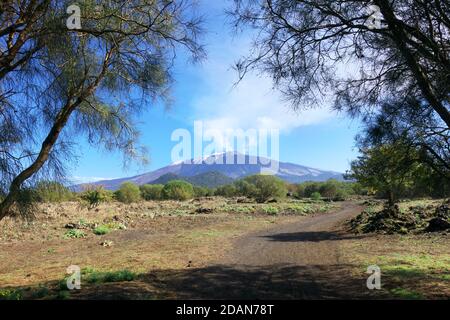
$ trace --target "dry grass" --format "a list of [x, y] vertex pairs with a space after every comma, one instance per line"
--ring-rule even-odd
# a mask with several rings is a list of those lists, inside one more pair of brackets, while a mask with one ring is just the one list
[[[66, 268], [71, 265], [103, 271], [121, 270], [125, 269], [138, 273], [146, 273], [151, 270], [170, 269], [174, 270], [205, 266], [219, 259], [230, 249], [235, 238], [246, 233], [270, 227], [275, 223], [287, 223], [301, 215], [317, 212], [324, 212], [335, 207], [329, 204], [294, 202], [263, 204], [243, 204], [231, 199], [216, 198], [182, 202], [171, 201], [155, 202], [144, 202], [128, 205], [117, 203], [104, 204], [93, 210], [89, 210], [77, 203], [43, 204], [35, 221], [27, 222], [8, 219], [0, 223], [0, 227], [2, 238], [0, 242], [0, 288], [31, 286], [60, 281], [65, 275]], [[75, 230], [80, 231], [85, 236], [81, 237], [67, 236]], [[76, 229], [64, 228], [69, 223], [75, 225]], [[276, 209], [276, 215], [270, 210], [263, 210], [267, 207]], [[208, 214], [200, 213], [205, 208], [211, 209]], [[292, 207], [297, 208], [298, 212], [292, 212]], [[100, 230], [109, 230], [104, 234]]]

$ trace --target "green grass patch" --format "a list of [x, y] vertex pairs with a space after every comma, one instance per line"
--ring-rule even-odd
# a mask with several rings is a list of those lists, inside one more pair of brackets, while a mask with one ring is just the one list
[[117, 271], [98, 271], [90, 268], [86, 268], [82, 270], [82, 282], [84, 281], [88, 283], [94, 284], [114, 282], [121, 282], [132, 281], [137, 278], [137, 274], [126, 269]]
[[371, 264], [377, 264], [381, 269], [382, 274], [392, 277], [400, 281], [408, 282], [409, 283], [414, 282], [413, 278], [420, 279], [432, 278], [443, 279], [450, 279], [450, 275], [448, 273], [448, 269], [450, 265], [450, 255], [431, 255], [421, 254], [409, 255], [391, 254], [393, 255], [379, 256], [370, 261]]
[[93, 230], [93, 233], [96, 235], [103, 235], [107, 234], [112, 231], [111, 230], [107, 225], [101, 225], [97, 227]]
[[267, 214], [272, 215], [277, 215], [279, 213], [279, 209], [277, 207], [271, 206], [264, 206], [263, 208], [262, 206], [262, 211]]
[[423, 295], [420, 293], [410, 290], [402, 288], [393, 288], [395, 289], [391, 289], [390, 291], [393, 295], [402, 299], [415, 300], [419, 299], [423, 299]]
[[64, 238], [67, 239], [84, 238], [87, 236], [85, 232], [81, 230], [75, 229], [71, 229], [64, 234]]
[[10, 289], [0, 289], [0, 300], [21, 300], [23, 296], [22, 290]]
[[97, 235], [104, 235], [110, 233], [111, 231], [118, 230], [125, 230], [126, 228], [127, 227], [123, 224], [118, 222], [110, 222], [101, 225], [95, 228], [94, 227], [93, 233]]

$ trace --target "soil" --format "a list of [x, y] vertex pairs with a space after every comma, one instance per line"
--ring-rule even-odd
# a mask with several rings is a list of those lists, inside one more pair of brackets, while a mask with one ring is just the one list
[[[366, 284], [368, 275], [364, 272], [372, 254], [364, 252], [366, 247], [378, 255], [407, 252], [408, 254], [423, 253], [434, 254], [438, 257], [448, 251], [448, 234], [424, 240], [412, 238], [405, 242], [401, 239], [372, 234], [353, 234], [347, 229], [348, 221], [356, 216], [363, 210], [362, 206], [354, 202], [345, 202], [330, 213], [319, 213], [307, 215], [265, 215], [213, 213], [181, 216], [162, 216], [155, 219], [132, 217], [129, 229], [115, 231], [103, 236], [90, 235], [85, 239], [54, 239], [34, 240], [24, 234], [24, 240], [0, 243], [0, 288], [22, 288], [39, 284], [55, 290], [69, 265], [74, 264], [99, 270], [117, 270], [128, 269], [140, 274], [135, 280], [124, 282], [92, 284], [82, 284], [82, 289], [70, 292], [70, 299], [308, 299], [363, 299], [372, 298], [379, 299], [396, 297], [389, 290], [395, 286], [408, 285], [408, 279], [389, 283], [390, 277], [382, 279], [385, 290], [368, 290]], [[433, 283], [434, 292], [428, 285], [429, 294], [425, 298], [450, 298], [450, 286], [447, 279]], [[412, 281], [417, 284], [431, 283], [426, 275]]]

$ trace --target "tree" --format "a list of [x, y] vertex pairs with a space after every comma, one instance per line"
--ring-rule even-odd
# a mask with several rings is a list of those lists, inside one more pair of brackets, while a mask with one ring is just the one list
[[335, 180], [330, 180], [323, 184], [322, 184], [319, 190], [320, 194], [324, 197], [331, 199], [335, 198], [336, 194], [337, 196], [338, 188], [338, 182]]
[[127, 204], [135, 202], [137, 202], [142, 199], [141, 198], [141, 193], [139, 188], [136, 184], [129, 182], [124, 182], [120, 187], [114, 194], [115, 198], [120, 202], [127, 203]]
[[235, 185], [236, 184], [228, 184], [226, 185], [220, 186], [215, 190], [214, 195], [219, 196], [226, 197], [230, 198], [238, 195], [238, 191]]
[[368, 149], [359, 150], [363, 154], [351, 163], [351, 170], [347, 175], [348, 178], [355, 179], [363, 186], [373, 188], [382, 196], [387, 197], [390, 205], [393, 205], [405, 192], [410, 186], [414, 184], [416, 178], [423, 168], [423, 166], [418, 160], [418, 153], [408, 145], [399, 140], [396, 143], [382, 145]]
[[137, 145], [138, 134], [134, 121], [135, 116], [156, 99], [166, 100], [171, 81], [170, 69], [177, 50], [185, 47], [195, 60], [203, 57], [203, 51], [197, 40], [200, 22], [193, 12], [191, 2], [183, 0], [106, 1], [102, 3], [93, 0], [77, 1], [82, 13], [80, 29], [67, 29], [66, 24], [67, 16], [66, 9], [73, 1], [7, 1], [2, 3], [0, 14], [0, 188], [6, 196], [0, 204], [0, 220], [6, 216], [20, 213], [16, 209], [20, 193], [40, 178], [45, 177], [51, 180], [60, 180], [64, 175], [63, 160], [73, 159], [73, 147], [79, 135], [84, 135], [92, 145], [110, 150], [121, 150], [126, 160], [143, 159], [144, 150]]
[[[235, 7], [228, 12], [234, 20], [236, 27], [249, 26], [257, 30], [252, 52], [235, 65], [242, 79], [248, 71], [255, 69], [270, 75], [276, 85], [296, 109], [305, 106], [323, 105], [323, 100], [333, 98], [335, 110], [345, 111], [353, 117], [371, 118], [374, 113], [382, 119], [388, 118], [392, 109], [403, 118], [397, 122], [406, 130], [410, 129], [413, 141], [420, 144], [437, 165], [435, 170], [448, 170], [449, 157], [450, 103], [450, 3], [446, 1], [412, 0], [337, 1], [317, 0], [235, 0]], [[379, 28], [369, 25], [373, 12], [367, 11], [374, 3], [380, 14]], [[325, 96], [325, 92], [330, 93], [331, 97]]]
[[243, 190], [243, 195], [248, 197], [253, 198], [258, 202], [262, 203], [267, 201], [271, 199], [281, 198], [285, 197], [287, 193], [287, 189], [286, 184], [282, 180], [275, 176], [271, 175], [254, 175], [246, 177], [242, 181], [244, 186], [247, 186]]
[[165, 186], [161, 184], [146, 184], [139, 187], [141, 194], [142, 198], [145, 200], [161, 200], [162, 198], [162, 190]]
[[42, 202], [57, 202], [68, 201], [74, 198], [74, 193], [62, 184], [58, 182], [52, 181], [42, 181], [37, 184], [35, 189], [37, 194], [38, 200]]
[[172, 180], [166, 184], [162, 190], [162, 195], [164, 199], [180, 200], [181, 201], [189, 199], [193, 197], [194, 195], [194, 190], [193, 186], [189, 183], [185, 181], [181, 180]]

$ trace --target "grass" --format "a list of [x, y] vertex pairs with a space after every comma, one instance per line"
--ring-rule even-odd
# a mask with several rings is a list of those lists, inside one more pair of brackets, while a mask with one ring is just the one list
[[110, 223], [103, 224], [95, 228], [94, 227], [93, 233], [97, 235], [104, 235], [110, 233], [111, 231], [118, 230], [125, 230], [126, 228], [126, 226], [124, 224], [116, 222], [108, 222]]
[[111, 230], [108, 226], [104, 225], [101, 225], [97, 227], [93, 230], [93, 233], [96, 235], [103, 235], [108, 234]]
[[126, 269], [122, 270], [114, 271], [98, 271], [94, 269], [88, 268], [82, 269], [82, 282], [86, 282], [91, 284], [95, 284], [115, 282], [121, 282], [132, 281], [137, 278], [137, 274]]
[[64, 238], [67, 239], [84, 238], [87, 236], [85, 232], [81, 230], [75, 229], [73, 229], [68, 231], [64, 234]]
[[22, 290], [10, 289], [0, 289], [0, 300], [21, 300], [23, 295]]
[[395, 288], [390, 290], [390, 293], [397, 297], [402, 298], [400, 299], [415, 300], [422, 299], [424, 298], [422, 294], [421, 293], [406, 289], [402, 288]]
[[368, 265], [377, 265], [381, 268], [382, 288], [380, 294], [403, 299], [446, 298], [450, 297], [450, 276], [449, 272], [450, 262], [450, 255], [448, 251], [448, 238], [444, 235], [387, 235], [363, 238], [356, 240], [346, 241], [343, 245], [344, 259], [355, 266], [354, 272], [356, 276], [364, 273]]
[[267, 213], [265, 214], [273, 215], [277, 215], [279, 213], [279, 209], [276, 207], [271, 206], [267, 206], [262, 208], [263, 212]]

